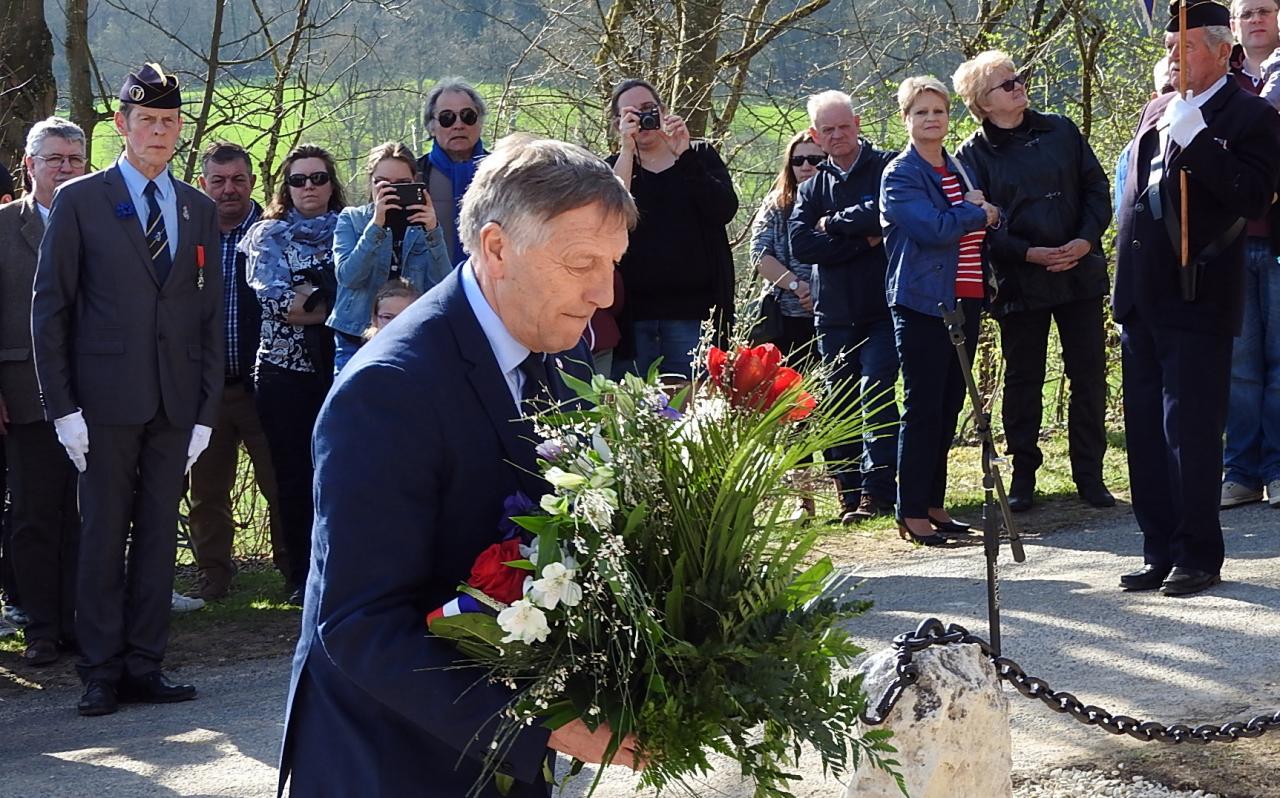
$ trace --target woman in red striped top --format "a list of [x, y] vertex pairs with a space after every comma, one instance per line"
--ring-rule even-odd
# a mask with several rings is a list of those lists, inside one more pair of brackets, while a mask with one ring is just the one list
[[893, 316], [904, 387], [898, 458], [899, 485], [897, 510], [900, 536], [916, 543], [932, 546], [947, 542], [945, 535], [967, 533], [970, 527], [951, 518], [944, 507], [948, 453], [965, 392], [963, 376], [941, 314], [959, 305], [964, 312], [966, 345], [971, 357], [977, 342], [978, 324], [987, 285], [984, 241], [988, 226], [999, 225], [1000, 213], [971, 183], [966, 170], [942, 147], [948, 130], [950, 96], [945, 86], [933, 77], [909, 78], [899, 87], [898, 100], [911, 145], [885, 169], [880, 203], [889, 265], [885, 294]]

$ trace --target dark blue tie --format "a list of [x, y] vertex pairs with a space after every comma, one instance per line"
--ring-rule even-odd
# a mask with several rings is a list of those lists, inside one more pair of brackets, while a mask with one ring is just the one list
[[166, 227], [161, 209], [156, 196], [157, 187], [154, 181], [149, 181], [144, 191], [148, 207], [148, 223], [146, 238], [157, 277], [160, 283], [164, 283], [171, 269], [172, 264]]
[[528, 416], [534, 415], [540, 410], [546, 409], [551, 398], [549, 391], [549, 382], [544, 353], [532, 353], [517, 367], [525, 375], [521, 393], [521, 410], [523, 415]]

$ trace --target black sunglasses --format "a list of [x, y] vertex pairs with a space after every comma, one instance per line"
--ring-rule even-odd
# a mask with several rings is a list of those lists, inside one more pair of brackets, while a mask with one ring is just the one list
[[794, 155], [790, 156], [789, 161], [790, 165], [794, 167], [799, 167], [807, 163], [812, 166], [816, 166], [826, 160], [826, 155], [808, 154], [810, 155]]
[[289, 175], [286, 179], [286, 183], [293, 188], [303, 188], [309, 180], [313, 185], [318, 187], [328, 184], [331, 178], [327, 172], [323, 171], [319, 171], [309, 174], [297, 173]]
[[455, 112], [451, 110], [442, 110], [436, 116], [437, 123], [445, 128], [452, 127], [459, 118], [465, 125], [470, 126], [475, 125], [478, 120], [478, 114], [476, 110], [471, 108], [464, 108], [459, 112]]
[[1000, 89], [1007, 93], [1012, 93], [1016, 87], [1025, 85], [1027, 81], [1026, 75], [1022, 74], [1018, 74], [1012, 78], [1001, 83], [987, 90], [988, 94]]

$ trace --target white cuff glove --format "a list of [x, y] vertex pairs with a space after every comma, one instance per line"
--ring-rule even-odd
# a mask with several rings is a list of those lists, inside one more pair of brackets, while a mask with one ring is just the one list
[[87, 467], [86, 456], [89, 450], [89, 443], [87, 425], [80, 410], [73, 413], [54, 420], [55, 431], [59, 442], [63, 446], [69, 457], [79, 472], [83, 473]]
[[1185, 149], [1199, 133], [1207, 129], [1201, 109], [1189, 101], [1195, 96], [1192, 90], [1188, 89], [1186, 98], [1177, 95], [1169, 104], [1163, 116], [1161, 122], [1169, 127], [1169, 135], [1177, 145]]
[[189, 473], [194, 464], [209, 444], [212, 432], [212, 428], [204, 425], [196, 424], [193, 428], [188, 450], [188, 458], [186, 466], [186, 473]]

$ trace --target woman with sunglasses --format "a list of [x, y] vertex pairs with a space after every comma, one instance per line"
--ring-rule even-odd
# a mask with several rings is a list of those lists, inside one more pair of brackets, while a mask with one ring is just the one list
[[262, 219], [248, 230], [239, 248], [247, 255], [246, 275], [262, 306], [263, 320], [256, 360], [255, 399], [277, 476], [280, 520], [290, 561], [290, 603], [301, 603], [310, 560], [310, 535], [313, 517], [311, 487], [312, 483], [311, 432], [333, 375], [333, 337], [324, 323], [334, 299], [333, 238], [338, 213], [346, 204], [331, 154], [315, 145], [303, 145], [288, 154], [283, 164], [278, 188]]
[[668, 112], [656, 89], [648, 81], [632, 78], [615, 86], [609, 104], [609, 127], [618, 139], [619, 151], [607, 160], [632, 194], [640, 211], [640, 222], [630, 234], [628, 250], [619, 264], [628, 301], [623, 311], [623, 338], [615, 352], [615, 376], [627, 371], [644, 375], [659, 358], [662, 372], [688, 381], [692, 375], [691, 351], [697, 347], [702, 322], [715, 312], [713, 323], [720, 339], [732, 324], [734, 265], [726, 227], [738, 210], [738, 199], [726, 166], [710, 142], [692, 140], [683, 118]]
[[418, 160], [418, 171], [428, 190], [453, 266], [461, 263], [466, 257], [456, 230], [456, 222], [461, 200], [472, 180], [479, 161], [487, 154], [481, 136], [487, 109], [484, 99], [472, 85], [456, 78], [446, 78], [435, 85], [427, 95], [424, 110], [424, 127], [432, 138], [432, 149]]
[[390, 281], [403, 280], [422, 293], [437, 283], [453, 269], [430, 197], [425, 195], [422, 203], [400, 207], [396, 185], [414, 183], [418, 178], [414, 154], [400, 142], [387, 142], [372, 148], [366, 159], [371, 200], [368, 204], [344, 208], [338, 218], [334, 235], [334, 258], [337, 280], [336, 302], [326, 324], [334, 330], [335, 342], [334, 374], [340, 371], [363, 343], [376, 293]]
[[897, 517], [900, 537], [928, 547], [948, 542], [947, 535], [968, 533], [970, 527], [951, 518], [944, 507], [949, 451], [966, 390], [962, 372], [941, 311], [962, 309], [966, 347], [971, 357], [976, 349], [981, 311], [988, 289], [984, 238], [1000, 223], [1000, 209], [989, 203], [964, 166], [943, 149], [949, 126], [950, 96], [945, 86], [934, 77], [912, 77], [902, 82], [896, 98], [909, 136], [910, 146], [887, 166], [883, 176], [880, 203], [888, 263], [886, 297], [892, 316], [904, 390], [898, 446], [898, 490]]
[[952, 77], [955, 89], [981, 127], [958, 148], [956, 155], [973, 168], [974, 179], [987, 190], [988, 198], [1003, 209], [1007, 224], [991, 234], [990, 257], [999, 288], [991, 309], [1000, 326], [1005, 375], [1001, 417], [1013, 469], [1008, 498], [1011, 510], [1024, 511], [1032, 507], [1037, 470], [1044, 458], [1038, 446], [1050, 324], [1056, 323], [1065, 374], [1070, 383], [1068, 430], [1071, 472], [1080, 497], [1095, 508], [1115, 505], [1104, 481], [1106, 371], [1104, 305], [1110, 286], [1100, 238], [1111, 220], [1111, 195], [1107, 174], [1072, 120], [1029, 109], [1025, 75], [1017, 72], [1008, 54], [989, 50], [962, 64]]

